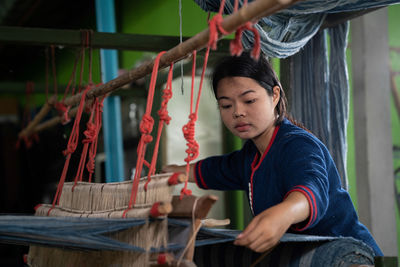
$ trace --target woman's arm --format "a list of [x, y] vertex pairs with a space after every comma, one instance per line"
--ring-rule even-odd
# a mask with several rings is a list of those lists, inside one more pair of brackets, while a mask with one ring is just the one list
[[[171, 172], [174, 173], [178, 172], [182, 173], [186, 173], [186, 165], [178, 165], [172, 164], [174, 165], [168, 165], [163, 167], [162, 170], [163, 173], [167, 173]], [[194, 175], [194, 167], [195, 163], [191, 163], [193, 164], [190, 164], [189, 178], [189, 182], [195, 182]]]
[[240, 233], [234, 243], [236, 245], [245, 246], [259, 253], [264, 252], [274, 247], [291, 225], [303, 222], [310, 216], [310, 207], [307, 198], [301, 193], [296, 191], [289, 194], [285, 200], [279, 204], [272, 207], [264, 211], [255, 217], [241, 234]]

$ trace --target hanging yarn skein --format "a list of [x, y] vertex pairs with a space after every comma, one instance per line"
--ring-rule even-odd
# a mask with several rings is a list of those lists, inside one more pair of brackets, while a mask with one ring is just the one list
[[[306, 1], [300, 1], [289, 7], [267, 17], [261, 18], [255, 26], [260, 34], [261, 42], [260, 48], [268, 57], [285, 58], [293, 55], [300, 51], [319, 30], [327, 15], [331, 13], [348, 12], [385, 6], [400, 2], [399, 0], [382, 0], [378, 1], [372, 0], [355, 0], [351, 1], [343, 0], [310, 0]], [[194, 0], [202, 9], [208, 12], [218, 12], [220, 4], [226, 0]], [[248, 50], [255, 42], [252, 32], [244, 31], [243, 45]], [[224, 14], [234, 13], [234, 6], [233, 2], [238, 0], [227, 0], [224, 10]]]

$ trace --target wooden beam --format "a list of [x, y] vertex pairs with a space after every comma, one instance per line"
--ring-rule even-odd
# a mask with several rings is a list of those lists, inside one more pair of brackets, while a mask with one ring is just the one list
[[[0, 82], [0, 95], [4, 94], [17, 95], [24, 95], [26, 92], [26, 83], [22, 82]], [[128, 86], [114, 92], [113, 91], [113, 95], [125, 96], [146, 97], [147, 93], [145, 91], [145, 86], [134, 85], [132, 86]], [[35, 83], [34, 91], [33, 94], [45, 94], [45, 84], [41, 83]], [[65, 90], [66, 85], [58, 85], [59, 93], [60, 98]], [[49, 95], [53, 95], [53, 88], [50, 88]]]
[[[78, 47], [82, 46], [82, 31], [76, 30], [49, 29], [43, 28], [32, 28], [16, 27], [0, 26], [0, 43], [5, 44], [33, 45], [44, 46], [52, 45], [74, 47]], [[174, 36], [151, 35], [137, 34], [112, 33], [100, 32], [93, 32], [91, 44], [93, 48], [112, 49], [157, 52], [167, 50], [172, 48], [180, 43], [180, 36]], [[218, 51], [223, 52], [229, 51], [229, 41], [225, 40], [219, 44]], [[189, 40], [189, 37], [183, 37], [183, 41]]]
[[327, 15], [324, 22], [323, 23], [320, 28], [320, 30], [323, 30], [327, 28], [336, 26], [337, 25], [345, 22], [352, 19], [359, 17], [376, 10], [381, 8], [383, 7], [380, 7], [376, 8], [372, 8], [361, 10], [348, 12], [332, 13]]

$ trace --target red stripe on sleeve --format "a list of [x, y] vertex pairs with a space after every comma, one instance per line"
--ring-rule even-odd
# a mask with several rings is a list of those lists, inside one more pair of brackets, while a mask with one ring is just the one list
[[313, 204], [313, 208], [315, 211], [314, 217], [312, 222], [314, 222], [316, 220], [318, 211], [316, 204], [315, 196], [311, 189], [308, 188], [308, 187], [301, 185], [299, 185], [297, 186], [303, 189], [308, 192], [309, 195], [311, 196]]
[[306, 197], [308, 202], [310, 206], [310, 215], [308, 221], [304, 227], [301, 227], [301, 228], [294, 225], [291, 228], [296, 231], [302, 231], [306, 229], [311, 225], [314, 220], [314, 206], [311, 199], [309, 195], [303, 188], [299, 188], [296, 186], [295, 188], [291, 190], [285, 195], [284, 199], [286, 199], [289, 194], [296, 191], [301, 193]]
[[[195, 181], [198, 187], [201, 188], [208, 189], [208, 186], [206, 185], [201, 172], [201, 165], [203, 161], [200, 161], [195, 164], [195, 170], [194, 175]], [[199, 173], [199, 177], [197, 177], [197, 173]], [[200, 177], [200, 182], [202, 183], [199, 183], [199, 179]]]

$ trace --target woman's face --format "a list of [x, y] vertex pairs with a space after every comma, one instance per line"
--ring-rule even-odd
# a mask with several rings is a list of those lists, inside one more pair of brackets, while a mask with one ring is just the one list
[[274, 94], [271, 96], [268, 95], [266, 89], [262, 87], [253, 79], [245, 77], [226, 77], [219, 81], [217, 89], [217, 99], [222, 120], [227, 128], [235, 135], [243, 139], [253, 139], [255, 142], [259, 137], [267, 135], [273, 128], [275, 120], [275, 108], [279, 99], [279, 87], [273, 87]]

